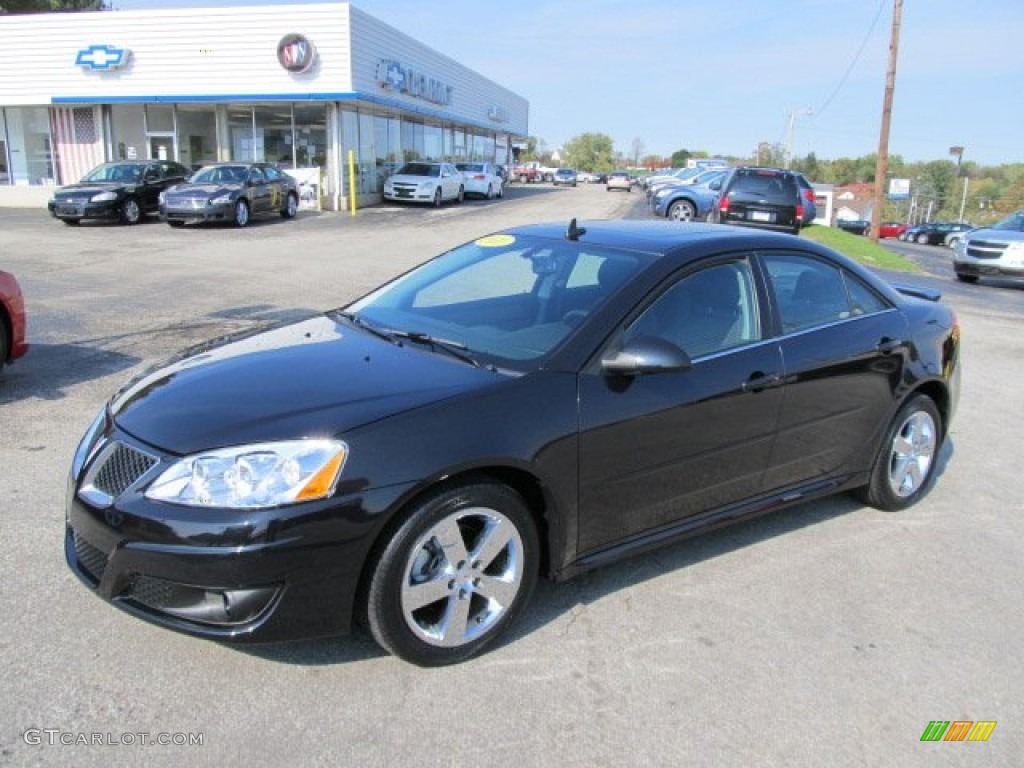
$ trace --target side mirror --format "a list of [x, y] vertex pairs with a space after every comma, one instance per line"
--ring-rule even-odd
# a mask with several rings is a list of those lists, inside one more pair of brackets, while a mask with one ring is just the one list
[[620, 376], [633, 376], [645, 374], [687, 370], [692, 367], [692, 362], [686, 353], [675, 344], [660, 338], [649, 336], [642, 336], [632, 340], [616, 351], [607, 353], [601, 360], [601, 367], [606, 374]]

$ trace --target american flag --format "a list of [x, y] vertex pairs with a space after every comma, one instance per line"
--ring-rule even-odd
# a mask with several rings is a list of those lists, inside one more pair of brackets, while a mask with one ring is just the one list
[[55, 161], [58, 183], [62, 185], [73, 183], [79, 180], [92, 168], [104, 160], [101, 140], [96, 111], [94, 107], [76, 107], [72, 108], [51, 108], [52, 132], [55, 144]]

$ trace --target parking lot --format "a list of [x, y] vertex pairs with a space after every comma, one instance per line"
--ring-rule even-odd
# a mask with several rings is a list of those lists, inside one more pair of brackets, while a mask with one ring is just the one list
[[[899, 279], [939, 286], [958, 313], [963, 333], [963, 392], [936, 486], [922, 503], [901, 514], [882, 513], [843, 496], [810, 503], [637, 557], [560, 585], [541, 584], [522, 621], [501, 646], [460, 666], [425, 671], [384, 655], [363, 635], [278, 646], [233, 647], [179, 635], [132, 618], [88, 594], [63, 563], [64, 501], [70, 459], [78, 439], [106, 398], [134, 373], [195, 342], [336, 307], [439, 251], [508, 225], [539, 221], [645, 216], [642, 193], [606, 192], [604, 186], [515, 185], [501, 201], [472, 201], [439, 209], [384, 206], [349, 214], [301, 212], [296, 220], [266, 219], [243, 229], [197, 226], [175, 231], [163, 224], [65, 226], [40, 211], [0, 209], [0, 267], [16, 274], [27, 297], [31, 351], [0, 376], [0, 485], [4, 628], [0, 646], [0, 762], [13, 765], [162, 765], [523, 766], [1017, 766], [1024, 751], [1024, 602], [1019, 587], [1024, 551], [1024, 478], [1016, 453], [1024, 360], [1024, 285], [1004, 281], [968, 286], [954, 282], [945, 248], [898, 244], [927, 273]], [[922, 742], [921, 735], [932, 720], [998, 721], [987, 743]]]

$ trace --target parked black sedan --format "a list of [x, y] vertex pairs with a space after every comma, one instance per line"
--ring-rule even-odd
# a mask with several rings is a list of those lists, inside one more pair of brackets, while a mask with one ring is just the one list
[[86, 174], [80, 182], [59, 188], [47, 203], [50, 214], [69, 225], [78, 225], [82, 219], [97, 219], [118, 220], [126, 224], [138, 224], [145, 214], [157, 214], [159, 196], [162, 191], [184, 181], [190, 174], [187, 168], [176, 162], [153, 160], [141, 162], [114, 162], [101, 164]]
[[896, 511], [917, 502], [931, 486], [959, 393], [959, 331], [953, 311], [926, 292], [895, 289], [858, 265], [809, 240], [764, 231], [701, 224], [575, 222], [520, 227], [476, 239], [420, 266], [340, 310], [188, 353], [124, 386], [99, 413], [74, 455], [69, 488], [65, 553], [71, 568], [94, 593], [133, 614], [170, 628], [221, 640], [267, 641], [343, 633], [361, 616], [380, 646], [416, 664], [439, 665], [467, 659], [500, 636], [523, 609], [539, 574], [557, 580], [713, 527], [837, 491], [852, 490], [876, 508]]
[[195, 173], [188, 181], [165, 191], [160, 197], [160, 215], [170, 226], [181, 226], [187, 223], [210, 222], [229, 222], [238, 227], [245, 227], [255, 215], [278, 214], [284, 218], [294, 218], [298, 208], [298, 185], [294, 178], [273, 165], [265, 163], [222, 163], [205, 166]]

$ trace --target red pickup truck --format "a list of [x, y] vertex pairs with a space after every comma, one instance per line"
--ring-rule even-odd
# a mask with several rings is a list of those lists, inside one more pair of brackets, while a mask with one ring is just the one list
[[512, 168], [510, 179], [525, 183], [539, 182], [542, 178], [541, 173], [538, 167], [531, 165], [517, 165]]

